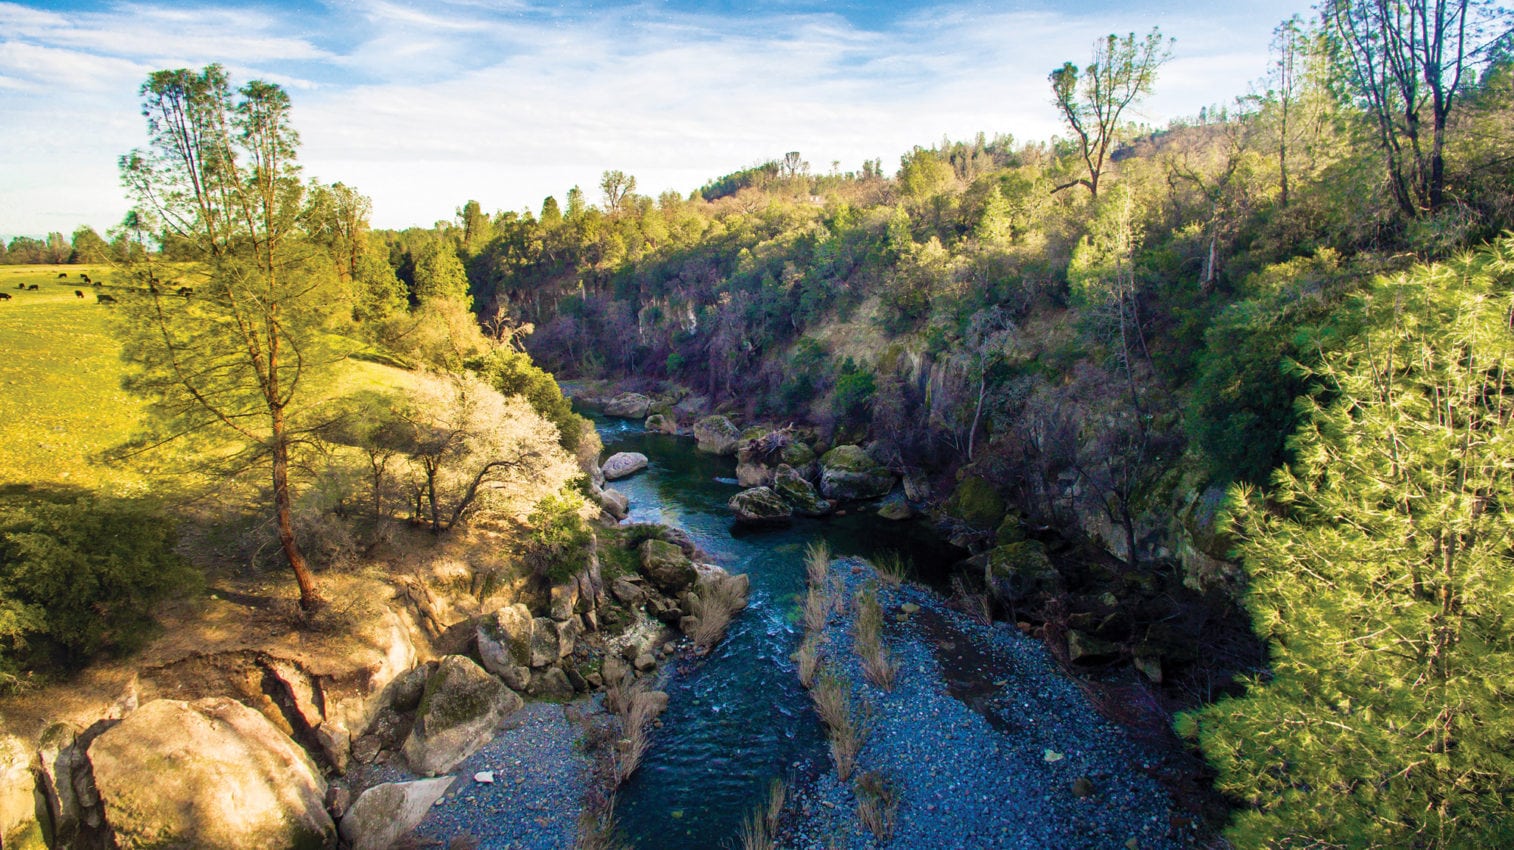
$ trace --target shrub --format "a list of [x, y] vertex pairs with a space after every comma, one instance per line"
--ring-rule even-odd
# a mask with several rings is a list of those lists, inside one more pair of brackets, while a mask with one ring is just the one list
[[[151, 504], [96, 496], [23, 493], [0, 496], [0, 641], [0, 666], [31, 668], [52, 664], [72, 669], [99, 652], [128, 652], [142, 645], [152, 631], [151, 605], [171, 595], [182, 596], [199, 588], [200, 576], [173, 551], [177, 541], [173, 523]], [[0, 683], [7, 676], [0, 668]]]
[[530, 571], [554, 585], [568, 581], [588, 566], [594, 550], [594, 533], [582, 516], [584, 500], [575, 493], [567, 489], [540, 501], [527, 519], [529, 529], [523, 559]]
[[585, 419], [573, 412], [570, 401], [563, 396], [560, 388], [551, 374], [536, 366], [528, 355], [505, 347], [499, 347], [482, 356], [468, 361], [467, 366], [503, 395], [521, 395], [540, 414], [558, 428], [560, 444], [571, 454], [575, 451], [584, 431]]

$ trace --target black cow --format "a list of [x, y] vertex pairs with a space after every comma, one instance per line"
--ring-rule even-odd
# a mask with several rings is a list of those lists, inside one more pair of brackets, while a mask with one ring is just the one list
[[58, 274], [58, 279], [65, 279], [68, 277], [68, 273], [64, 272]]
[[102, 287], [102, 283], [98, 281], [96, 281], [91, 284], [94, 288], [98, 288]]
[[84, 293], [80, 290], [75, 290], [74, 295], [75, 293], [76, 297], [81, 299], [84, 298]]
[[175, 293], [187, 299], [193, 294], [193, 289], [186, 286], [181, 286]]
[[85, 283], [91, 283], [91, 280], [88, 274], [80, 273], [81, 280]]
[[35, 291], [39, 289], [39, 286], [36, 284], [31, 284], [26, 287], [26, 291]]
[[104, 293], [97, 293], [97, 302], [103, 304], [112, 303], [116, 303], [116, 299], [111, 295]]
[[19, 290], [24, 290], [26, 285], [23, 283], [18, 283], [15, 287]]
[[0, 292], [0, 300], [11, 300], [12, 296], [8, 293]]

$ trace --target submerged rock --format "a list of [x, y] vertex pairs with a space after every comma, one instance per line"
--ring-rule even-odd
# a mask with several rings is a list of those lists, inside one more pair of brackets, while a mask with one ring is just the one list
[[430, 776], [449, 771], [490, 740], [500, 721], [523, 705], [522, 699], [505, 685], [464, 656], [446, 656], [429, 680], [410, 735], [403, 747], [404, 754], [414, 772]]
[[600, 468], [606, 480], [615, 480], [626, 477], [646, 468], [648, 464], [648, 459], [644, 454], [633, 452], [619, 452], [609, 457]]
[[734, 513], [738, 522], [753, 525], [780, 524], [788, 522], [792, 518], [793, 508], [773, 489], [765, 486], [752, 488], [735, 494], [728, 502], [728, 506]]
[[854, 445], [843, 445], [830, 450], [820, 460], [821, 472], [820, 493], [828, 499], [854, 500], [881, 497], [892, 489], [895, 479], [893, 473], [878, 463], [861, 448]]
[[212, 697], [191, 702], [161, 699], [145, 704], [95, 739], [89, 750], [96, 788], [119, 847], [272, 848], [318, 848], [334, 846], [336, 829], [323, 804], [327, 784], [307, 754], [260, 713], [229, 698]]
[[660, 413], [653, 413], [644, 420], [643, 427], [650, 432], [668, 434], [676, 434], [678, 430], [677, 421], [673, 416]]

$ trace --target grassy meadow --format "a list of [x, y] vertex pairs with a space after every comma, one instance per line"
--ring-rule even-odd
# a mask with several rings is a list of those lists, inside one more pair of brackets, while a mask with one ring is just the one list
[[[130, 472], [102, 464], [99, 454], [126, 439], [132, 432], [144, 405], [120, 387], [122, 370], [118, 345], [108, 330], [108, 307], [97, 304], [91, 287], [80, 280], [81, 273], [110, 286], [114, 273], [108, 265], [0, 266], [0, 291], [12, 296], [0, 302], [0, 485], [20, 483], [70, 484], [93, 489], [127, 487], [136, 479]], [[36, 284], [39, 290], [30, 292], [23, 287]]]

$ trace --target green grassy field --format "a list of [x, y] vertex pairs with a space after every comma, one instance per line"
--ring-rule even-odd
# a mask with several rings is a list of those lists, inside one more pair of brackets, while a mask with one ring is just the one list
[[[101, 463], [99, 454], [125, 440], [134, 429], [143, 404], [120, 387], [122, 370], [118, 345], [107, 330], [108, 308], [98, 304], [80, 274], [108, 283], [114, 275], [109, 266], [0, 266], [0, 291], [13, 296], [0, 302], [0, 483], [67, 483], [91, 488], [128, 486], [136, 480], [132, 473]], [[36, 284], [38, 291], [26, 291], [25, 286]], [[75, 289], [84, 292], [85, 298], [76, 298]]]

